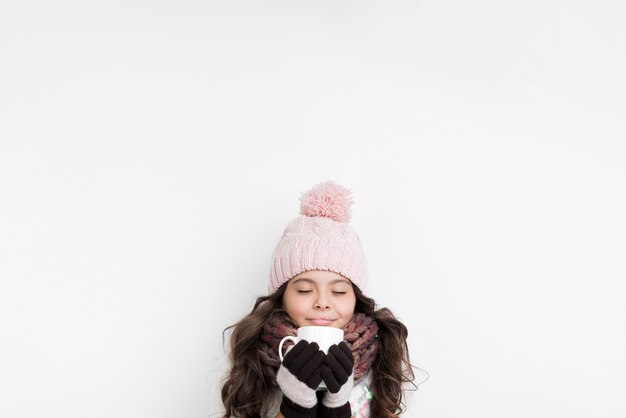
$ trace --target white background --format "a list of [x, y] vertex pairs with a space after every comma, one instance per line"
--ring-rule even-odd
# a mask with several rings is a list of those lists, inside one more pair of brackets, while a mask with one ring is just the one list
[[361, 236], [370, 262], [371, 296], [394, 311], [409, 328], [412, 361], [432, 375], [409, 399], [408, 417], [626, 417], [625, 213], [626, 5], [621, 1], [206, 1], [1, 1], [0, 11], [0, 417], [219, 417], [219, 383], [226, 366], [221, 331], [247, 313], [256, 297], [265, 294], [271, 252], [287, 222], [297, 215], [299, 194], [320, 181], [332, 178], [354, 190], [353, 226]]

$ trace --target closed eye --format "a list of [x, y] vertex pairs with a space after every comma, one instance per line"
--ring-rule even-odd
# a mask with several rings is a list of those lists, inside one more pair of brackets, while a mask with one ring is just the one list
[[305, 294], [310, 293], [313, 291], [311, 290], [297, 290], [297, 293], [301, 294]]
[[333, 291], [332, 293], [336, 295], [344, 295], [348, 292], [342, 291]]

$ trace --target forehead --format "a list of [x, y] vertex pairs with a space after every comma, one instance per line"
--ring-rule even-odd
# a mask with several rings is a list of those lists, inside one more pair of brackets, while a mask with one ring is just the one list
[[329, 284], [344, 283], [351, 284], [351, 282], [346, 278], [335, 272], [314, 270], [301, 273], [292, 278], [289, 282], [291, 284], [301, 283], [320, 284]]

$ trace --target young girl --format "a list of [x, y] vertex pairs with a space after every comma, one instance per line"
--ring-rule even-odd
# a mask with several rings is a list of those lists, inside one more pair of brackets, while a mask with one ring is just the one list
[[[377, 309], [375, 301], [367, 296], [367, 276], [365, 259], [359, 238], [349, 225], [351, 199], [349, 190], [330, 181], [317, 185], [301, 197], [301, 215], [288, 224], [274, 252], [270, 275], [268, 295], [257, 299], [251, 312], [230, 328], [230, 359], [232, 367], [225, 379], [221, 392], [225, 410], [224, 418], [237, 417], [333, 418], [396, 417], [403, 411], [403, 383], [414, 380], [407, 344], [407, 329], [387, 308]], [[326, 355], [315, 342], [309, 343], [303, 340], [287, 349], [282, 364], [279, 359], [278, 346], [283, 337], [296, 334], [297, 327], [313, 325], [336, 327], [344, 330], [344, 341], [330, 347]], [[326, 390], [317, 390], [321, 382], [325, 382]]]

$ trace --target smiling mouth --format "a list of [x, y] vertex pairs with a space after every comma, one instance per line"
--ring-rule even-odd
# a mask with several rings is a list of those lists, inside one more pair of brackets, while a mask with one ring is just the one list
[[312, 323], [316, 325], [328, 325], [335, 321], [334, 319], [318, 318], [308, 318], [307, 320]]

